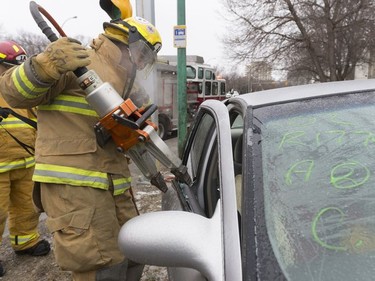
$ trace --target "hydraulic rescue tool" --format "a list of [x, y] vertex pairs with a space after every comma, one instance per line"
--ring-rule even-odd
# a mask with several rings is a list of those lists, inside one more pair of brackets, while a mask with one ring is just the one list
[[[173, 153], [157, 133], [157, 126], [149, 120], [150, 116], [157, 110], [157, 106], [153, 104], [145, 108], [138, 108], [129, 98], [124, 100], [108, 82], [103, 82], [94, 70], [89, 70], [85, 67], [79, 67], [74, 73], [81, 88], [85, 91], [88, 104], [94, 109], [99, 116], [99, 121], [94, 128], [97, 138], [98, 144], [104, 146], [108, 140], [112, 138], [116, 145], [118, 150], [130, 157], [146, 178], [150, 180], [151, 184], [159, 188], [161, 191], [166, 192], [168, 188], [164, 179], [160, 172], [157, 170], [155, 162], [152, 156], [171, 171], [175, 175], [178, 180], [190, 185], [191, 179], [187, 172], [187, 168], [181, 164], [181, 160]], [[51, 42], [56, 41], [58, 38], [43, 18], [42, 14], [51, 22], [61, 36], [65, 37], [66, 35], [61, 28], [46, 10], [33, 1], [30, 1], [30, 8], [31, 13], [38, 26]]]

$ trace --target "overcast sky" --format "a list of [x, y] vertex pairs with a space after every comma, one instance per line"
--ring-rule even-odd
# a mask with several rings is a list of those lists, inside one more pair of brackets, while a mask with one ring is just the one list
[[[206, 63], [221, 66], [225, 63], [225, 53], [222, 45], [220, 41], [224, 33], [225, 22], [220, 15], [223, 11], [220, 0], [185, 0], [186, 6], [187, 48], [187, 55], [199, 55], [204, 57]], [[61, 26], [64, 23], [63, 29], [68, 36], [83, 35], [91, 37], [95, 37], [102, 32], [102, 23], [109, 20], [109, 16], [99, 7], [99, 0], [36, 0], [35, 2], [49, 12]], [[23, 30], [41, 34], [29, 11], [29, 5], [30, 1], [24, 0], [1, 0], [0, 19], [1, 31], [9, 33], [16, 32]], [[177, 50], [173, 45], [173, 28], [177, 23], [177, 0], [155, 0], [155, 24], [161, 35], [163, 42], [163, 46], [160, 53], [162, 55], [177, 55]], [[133, 7], [133, 16], [136, 12], [135, 0], [131, 0]], [[68, 19], [75, 16], [78, 17], [75, 19]]]

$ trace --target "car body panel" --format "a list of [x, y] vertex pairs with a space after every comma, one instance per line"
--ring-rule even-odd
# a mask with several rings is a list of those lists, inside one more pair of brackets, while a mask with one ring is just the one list
[[[124, 226], [120, 235], [120, 244], [130, 258], [139, 257], [136, 261], [168, 267], [171, 280], [201, 281], [206, 279], [231, 281], [252, 280], [368, 280], [375, 274], [372, 265], [375, 259], [375, 220], [372, 216], [375, 211], [375, 197], [370, 186], [375, 185], [372, 175], [375, 168], [375, 120], [375, 80], [362, 80], [325, 83], [269, 90], [232, 97], [222, 103], [218, 101], [206, 101], [201, 105], [186, 144], [182, 161], [186, 165], [194, 183], [188, 186], [178, 182], [163, 197], [163, 211], [155, 217], [135, 218]], [[161, 235], [160, 231], [150, 231], [137, 238], [137, 232], [147, 232], [146, 226], [156, 227], [161, 224], [174, 229], [162, 235], [169, 242], [148, 237]], [[218, 245], [219, 236], [221, 242], [216, 251], [204, 244]], [[154, 258], [148, 251], [150, 247], [160, 254]], [[196, 264], [189, 260], [198, 255], [202, 260]], [[207, 228], [218, 233], [203, 233], [209, 224], [216, 226]], [[213, 274], [220, 266], [222, 271], [218, 274]], [[194, 255], [185, 249], [195, 249]], [[123, 232], [133, 228], [132, 234]], [[212, 259], [213, 252], [219, 255]], [[219, 223], [212, 224], [212, 219]]]
[[[186, 279], [186, 275], [191, 275], [193, 271], [186, 271], [185, 267], [196, 269], [210, 280], [242, 280], [240, 248], [239, 243], [239, 232], [237, 220], [237, 211], [234, 187], [233, 162], [226, 160], [232, 158], [231, 150], [226, 148], [231, 146], [229, 117], [224, 103], [208, 100], [201, 108], [201, 115], [209, 116], [216, 125], [216, 129], [211, 136], [213, 138], [207, 138], [207, 146], [216, 147], [218, 158], [218, 183], [220, 187], [220, 198], [217, 202], [213, 216], [207, 217], [184, 211], [173, 211], [145, 214], [131, 220], [122, 228], [119, 237], [119, 244], [128, 257], [135, 261], [142, 263], [169, 266], [174, 266], [173, 273], [181, 280]], [[208, 158], [200, 160], [200, 165], [210, 165]], [[194, 141], [194, 133], [188, 142], [187, 147]], [[181, 210], [181, 206], [175, 204], [174, 208]], [[189, 158], [185, 158], [185, 165]], [[140, 251], [140, 249], [147, 249], [147, 251]], [[202, 183], [199, 188], [204, 188]], [[197, 202], [197, 208], [201, 208]], [[195, 205], [190, 203], [190, 207]], [[193, 275], [199, 276], [195, 272]]]
[[270, 90], [255, 92], [248, 94], [237, 96], [236, 99], [242, 99], [250, 106], [254, 108], [267, 105], [277, 104], [310, 98], [315, 98], [332, 94], [343, 93], [347, 93], [355, 91], [359, 92], [375, 88], [375, 81], [372, 79], [367, 79], [365, 80], [355, 80], [334, 82], [320, 83], [305, 85], [272, 89]]
[[[221, 217], [221, 211], [218, 207], [213, 217], [209, 219], [193, 213], [180, 211], [156, 212], [148, 213], [137, 217], [128, 222], [126, 227], [121, 228], [119, 236], [119, 244], [122, 251], [135, 262], [146, 264], [152, 264], [162, 266], [185, 267], [195, 269], [211, 280], [225, 280], [222, 265], [223, 255], [223, 247], [222, 240], [220, 235], [222, 226]], [[147, 249], [147, 251], [141, 251], [138, 249]], [[127, 243], [127, 241], [132, 241], [132, 243]]]

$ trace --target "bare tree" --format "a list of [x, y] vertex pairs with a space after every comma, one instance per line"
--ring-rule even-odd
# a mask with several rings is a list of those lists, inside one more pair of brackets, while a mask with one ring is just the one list
[[20, 44], [26, 51], [26, 52], [29, 56], [40, 53], [40, 52], [45, 51], [44, 50], [49, 43], [49, 42], [45, 35], [41, 34], [36, 34], [23, 31], [12, 38], [11, 38], [11, 39]]
[[267, 0], [263, 1], [255, 0], [225, 0], [228, 9], [233, 18], [231, 23], [236, 22], [235, 27], [231, 29], [228, 38], [225, 43], [229, 46], [232, 58], [247, 62], [263, 60], [268, 61], [282, 69], [291, 70], [296, 74], [302, 73], [317, 81], [323, 82], [349, 79], [353, 74], [356, 64], [368, 61], [368, 53], [375, 47], [375, 4], [373, 0]]
[[[40, 52], [44, 51], [46, 47], [50, 42], [43, 33], [39, 34], [30, 33], [22, 31], [22, 32], [13, 37], [8, 39], [13, 40], [18, 43], [25, 48], [26, 51], [29, 56], [40, 53]], [[85, 46], [89, 44], [90, 38], [86, 36], [80, 35], [74, 37], [81, 42]]]

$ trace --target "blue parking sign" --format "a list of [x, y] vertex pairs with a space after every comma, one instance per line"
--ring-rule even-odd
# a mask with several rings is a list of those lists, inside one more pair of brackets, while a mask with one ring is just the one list
[[186, 26], [184, 25], [176, 25], [178, 26], [174, 26], [174, 47], [179, 48], [186, 48]]
[[175, 30], [175, 36], [185, 36], [185, 29], [177, 28]]

